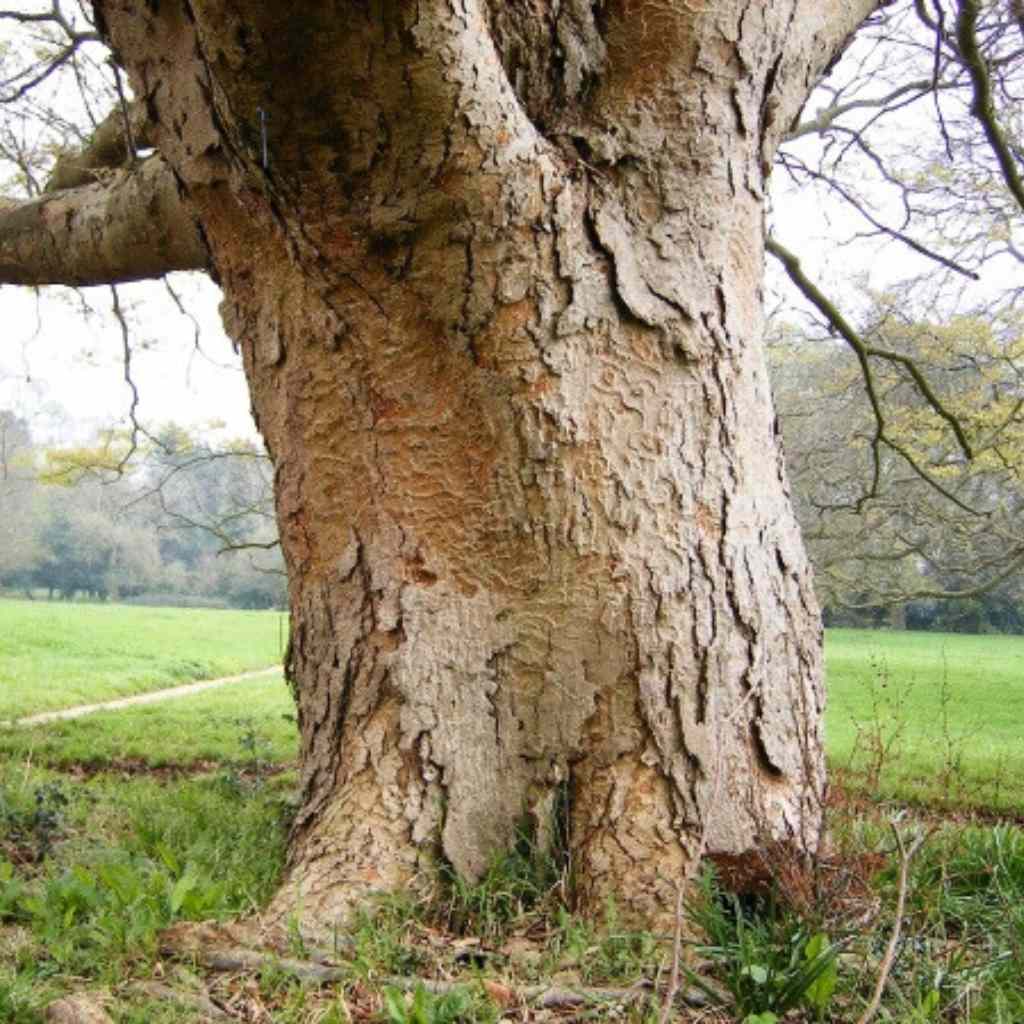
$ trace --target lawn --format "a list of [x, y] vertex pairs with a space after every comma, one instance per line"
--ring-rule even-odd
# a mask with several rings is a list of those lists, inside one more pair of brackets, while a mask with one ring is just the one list
[[0, 722], [38, 712], [120, 697], [168, 687], [195, 680], [223, 676], [279, 664], [288, 632], [285, 618], [278, 612], [133, 607], [111, 604], [68, 604], [56, 602], [0, 600]]
[[840, 773], [852, 769], [853, 782], [881, 796], [1024, 813], [1024, 637], [847, 630], [836, 629], [826, 633], [826, 655], [828, 690], [827, 745], [831, 766]]
[[[562, 901], [570, 883], [565, 866], [522, 843], [501, 855], [475, 885], [439, 872], [433, 900], [389, 899], [363, 908], [325, 951], [312, 950], [295, 931], [262, 967], [219, 971], [160, 949], [162, 929], [192, 921], [253, 919], [280, 881], [290, 818], [296, 806], [296, 735], [291, 697], [279, 674], [169, 701], [32, 727], [0, 730], [0, 1022], [43, 1024], [45, 1006], [57, 997], [89, 990], [114, 1024], [193, 1024], [206, 1018], [278, 1024], [479, 1024], [573, 1020], [658, 1024], [662, 1012], [650, 985], [670, 973], [671, 944], [617, 922], [613, 902], [603, 925], [581, 920]], [[1014, 775], [1021, 768], [1013, 696], [1024, 645], [1019, 639], [831, 631], [827, 640], [830, 760], [872, 796], [941, 800], [993, 809], [1024, 806]], [[871, 995], [894, 920], [899, 875], [890, 804], [872, 799], [841, 805], [831, 815], [833, 841], [819, 866], [780, 869], [816, 872], [800, 903], [740, 903], [708, 873], [685, 910], [708, 941], [686, 956], [712, 984], [716, 1007], [677, 1008], [672, 1024], [857, 1022]], [[876, 1021], [1017, 1024], [1024, 1019], [1024, 991], [1018, 965], [1024, 953], [1024, 831], [1010, 823], [964, 824], [958, 815], [935, 831], [911, 867], [901, 948]], [[575, 1015], [500, 1005], [508, 993], [546, 987], [640, 994], [635, 1003], [605, 996]], [[304, 983], [292, 963], [326, 956], [338, 976], [330, 985]], [[393, 979], [442, 979], [452, 991], [402, 996]], [[79, 700], [105, 696], [102, 677], [78, 666]], [[843, 951], [810, 980], [808, 963], [832, 940]], [[93, 658], [95, 630], [76, 629], [83, 641], [78, 660]], [[916, 827], [913, 813], [902, 818], [902, 842], [909, 842]], [[2, 643], [1, 674], [14, 644]], [[160, 636], [138, 619], [138, 635]], [[64, 656], [75, 667], [70, 640]]]
[[0, 760], [30, 760], [52, 766], [94, 770], [105, 766], [116, 768], [143, 762], [151, 766], [193, 766], [200, 762], [214, 763], [257, 759], [277, 764], [294, 762], [298, 750], [293, 701], [280, 673], [246, 680], [172, 700], [113, 711], [99, 712], [83, 718], [23, 728], [0, 730]]
[[[279, 673], [164, 702], [30, 727], [0, 729], [0, 1020], [6, 1024], [42, 1024], [47, 1003], [70, 992], [99, 987], [115, 1024], [191, 1024], [203, 1018], [192, 1008], [146, 990], [165, 977], [156, 939], [160, 928], [180, 919], [229, 919], [259, 911], [278, 883], [296, 787], [294, 703]], [[90, 701], [107, 692], [95, 676], [83, 671], [81, 696]], [[188, 972], [176, 966], [168, 976], [177, 983]]]

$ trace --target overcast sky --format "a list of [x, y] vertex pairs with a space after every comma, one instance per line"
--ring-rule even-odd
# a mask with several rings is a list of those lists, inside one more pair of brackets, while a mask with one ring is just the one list
[[[77, 436], [126, 420], [133, 395], [124, 380], [123, 343], [119, 324], [110, 313], [112, 297], [108, 288], [85, 289], [80, 295], [69, 289], [28, 289], [5, 287], [0, 291], [4, 342], [0, 349], [0, 406], [13, 407], [35, 419], [38, 431], [48, 433], [55, 429], [53, 402], [78, 422]], [[240, 363], [221, 327], [217, 307], [221, 292], [201, 275], [174, 275], [171, 282], [200, 326], [197, 348], [196, 326], [190, 318], [182, 316], [161, 284], [137, 284], [118, 288], [122, 305], [127, 308], [132, 348], [132, 376], [139, 389], [138, 419], [151, 427], [167, 421], [200, 425], [221, 421], [230, 436], [253, 436], [255, 432]]]

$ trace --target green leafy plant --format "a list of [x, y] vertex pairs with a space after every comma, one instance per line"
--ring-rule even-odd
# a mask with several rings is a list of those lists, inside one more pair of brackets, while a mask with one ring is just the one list
[[479, 999], [469, 988], [458, 987], [443, 993], [433, 993], [420, 983], [411, 993], [405, 994], [393, 987], [385, 988], [383, 993], [384, 1007], [384, 1019], [390, 1024], [483, 1024], [498, 1019], [494, 1005], [488, 1000]]
[[220, 777], [220, 783], [224, 790], [237, 797], [253, 795], [263, 789], [273, 766], [273, 745], [270, 739], [258, 728], [254, 719], [250, 717], [234, 719], [234, 724], [238, 731], [238, 744], [243, 756], [237, 761], [225, 768]]
[[815, 1012], [819, 1021], [825, 1021], [825, 1013], [834, 994], [838, 981], [838, 969], [835, 957], [828, 955], [831, 949], [828, 936], [823, 931], [812, 936], [805, 944], [803, 953], [806, 961], [812, 963], [822, 962], [824, 966], [818, 975], [807, 987], [803, 995], [803, 999], [806, 1005]]
[[[738, 1014], [749, 1019], [751, 1015], [783, 1014], [802, 1005], [813, 1009], [821, 1020], [834, 992], [837, 980], [836, 960], [840, 947], [831, 943], [824, 933], [810, 931], [797, 916], [771, 900], [754, 913], [745, 910], [735, 895], [722, 892], [716, 883], [713, 871], [708, 870], [700, 877], [697, 897], [686, 908], [690, 919], [708, 939], [697, 949], [715, 965], [715, 973], [731, 996]], [[720, 997], [717, 992], [692, 971], [685, 970], [689, 980], [717, 1001]]]

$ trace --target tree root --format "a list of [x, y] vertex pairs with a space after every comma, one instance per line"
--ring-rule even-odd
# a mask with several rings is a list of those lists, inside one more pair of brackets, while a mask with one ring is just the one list
[[[240, 930], [252, 935], [251, 929], [207, 923], [181, 923], [161, 933], [160, 950], [163, 955], [189, 959], [208, 970], [228, 972], [256, 972], [269, 968], [288, 973], [299, 979], [322, 985], [350, 982], [353, 976], [349, 969], [315, 961], [279, 955], [265, 945], [262, 949], [238, 944], [237, 939]], [[483, 980], [483, 984], [490, 997], [505, 1007], [524, 1006], [536, 1009], [571, 1009], [604, 1004], [641, 1002], [657, 992], [650, 981], [642, 980], [629, 987], [586, 987], [572, 988], [554, 985], [511, 987], [499, 982]], [[435, 995], [443, 995], [466, 987], [466, 982], [391, 976], [380, 978], [379, 986], [409, 992], [421, 987]], [[690, 1007], [705, 1007], [710, 1003], [707, 995], [696, 987], [675, 992], [675, 999]], [[280, 934], [262, 932], [264, 943], [269, 939], [271, 946], [280, 948]]]

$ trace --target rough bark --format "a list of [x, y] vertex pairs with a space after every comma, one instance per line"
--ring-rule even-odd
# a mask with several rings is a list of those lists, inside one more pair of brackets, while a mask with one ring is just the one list
[[651, 924], [672, 916], [675, 882], [699, 850], [738, 853], [766, 841], [816, 842], [822, 784], [820, 631], [805, 560], [791, 513], [761, 352], [762, 182], [776, 144], [824, 67], [874, 5], [870, 0], [794, 0], [778, 4], [433, 0], [305, 5], [302, 14], [253, 0], [104, 1], [96, 9], [150, 114], [153, 141], [187, 189], [224, 289], [223, 319], [243, 351], [256, 414], [277, 468], [278, 521], [290, 573], [293, 634], [288, 666], [301, 723], [303, 804], [294, 829], [289, 876], [276, 905], [325, 924], [370, 890], [413, 885], [442, 859], [474, 878], [527, 818], [543, 841], [563, 813], [581, 908], [599, 913], [609, 899]]
[[33, 201], [0, 208], [0, 282], [22, 285], [57, 283], [82, 286], [152, 278], [176, 270], [206, 269], [210, 258], [198, 224], [183, 203], [174, 174], [161, 157], [154, 155], [131, 169], [105, 170], [97, 183], [69, 190], [51, 192]]
[[48, 192], [79, 187], [102, 179], [102, 169], [119, 168], [134, 162], [138, 149], [149, 148], [148, 129], [148, 114], [143, 104], [134, 104], [126, 112], [117, 107], [97, 126], [87, 144], [80, 149], [67, 151], [59, 156], [47, 181], [46, 188]]

